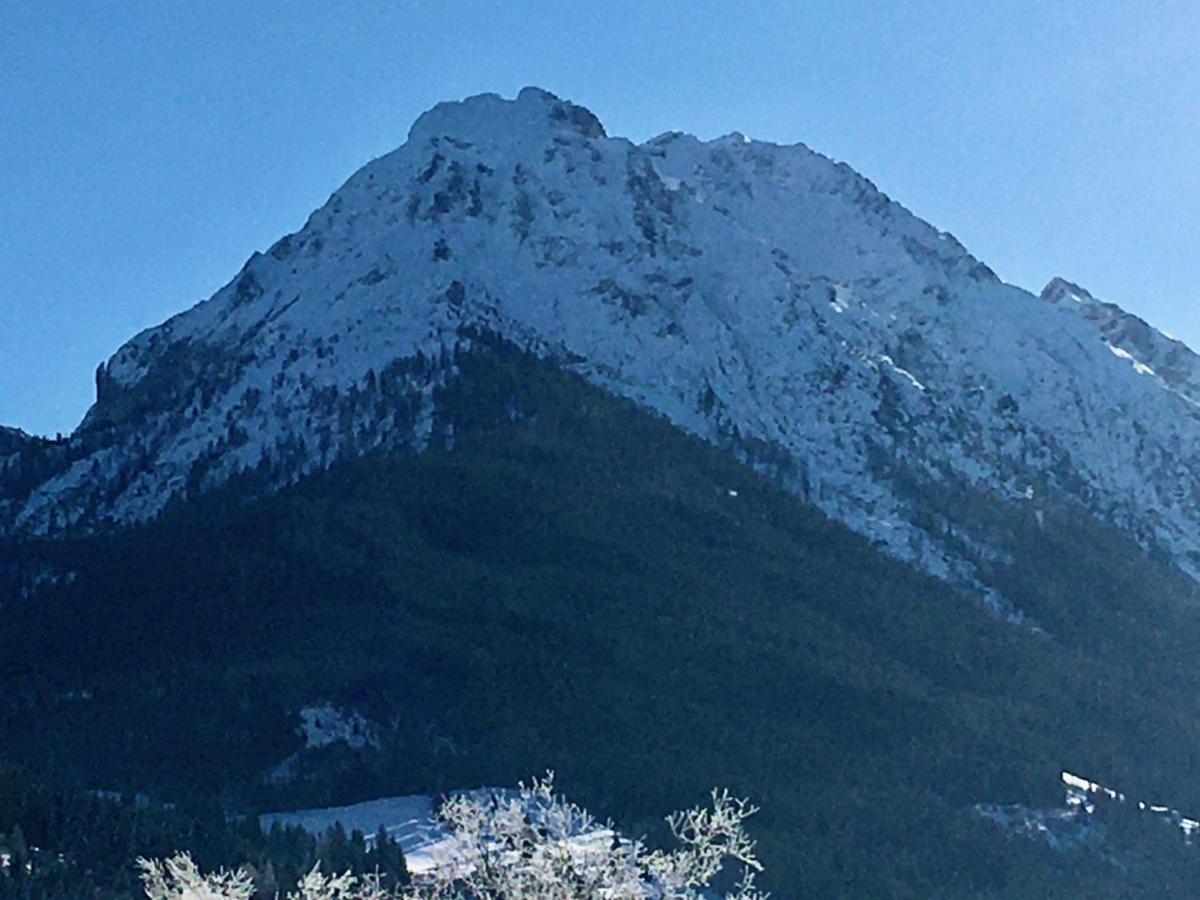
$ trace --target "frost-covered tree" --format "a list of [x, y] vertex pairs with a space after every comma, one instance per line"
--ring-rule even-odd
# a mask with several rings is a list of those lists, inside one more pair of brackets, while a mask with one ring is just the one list
[[[412, 884], [387, 892], [378, 877], [358, 878], [348, 873], [329, 877], [314, 868], [286, 900], [594, 900], [598, 898], [645, 898], [649, 900], [698, 899], [727, 864], [740, 868], [740, 879], [728, 900], [762, 900], [767, 896], [756, 889], [753, 882], [761, 867], [743, 823], [758, 809], [724, 791], [713, 790], [710, 805], [672, 814], [666, 820], [679, 846], [671, 850], [651, 850], [643, 841], [621, 838], [609, 822], [602, 823], [554, 791], [552, 774], [510, 792], [461, 794], [446, 801], [439, 814], [450, 835], [427, 850], [429, 864], [413, 874]], [[149, 900], [248, 900], [254, 883], [244, 871], [203, 875], [186, 854], [161, 862], [140, 861]]]
[[201, 873], [189, 854], [183, 853], [161, 862], [142, 859], [138, 860], [147, 897], [151, 900], [249, 900], [254, 890], [253, 881], [249, 873], [244, 870], [233, 872], [222, 871], [205, 875]]

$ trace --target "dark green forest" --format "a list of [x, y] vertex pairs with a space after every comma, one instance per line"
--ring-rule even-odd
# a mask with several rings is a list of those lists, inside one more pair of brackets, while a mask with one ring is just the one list
[[47, 787], [16, 767], [5, 766], [0, 769], [0, 896], [4, 900], [74, 900], [141, 896], [135, 862], [139, 857], [158, 860], [186, 850], [204, 870], [242, 867], [252, 874], [256, 888], [254, 900], [273, 900], [279, 892], [294, 889], [300, 877], [317, 865], [327, 872], [381, 873], [386, 884], [408, 883], [402, 850], [383, 829], [369, 846], [364, 834], [336, 829], [318, 839], [297, 828], [274, 827], [265, 834], [254, 816], [234, 815], [202, 797], [193, 795], [181, 804], [153, 803], [149, 797]]
[[[0, 754], [43, 799], [0, 804], [0, 834], [19, 828], [90, 876], [87, 897], [129, 896], [133, 855], [192, 846], [211, 864], [245, 861], [294, 873], [319, 850], [272, 847], [247, 818], [262, 811], [356, 802], [373, 797], [512, 783], [551, 768], [565, 793], [630, 834], [662, 838], [662, 815], [703, 801], [710, 786], [726, 787], [763, 808], [751, 822], [775, 897], [1141, 897], [1188, 895], [1200, 880], [1200, 856], [1171, 827], [1110, 814], [1110, 859], [1008, 835], [972, 811], [975, 802], [1059, 806], [1062, 768], [1186, 810], [1200, 810], [1200, 678], [1200, 607], [1192, 584], [1167, 564], [1069, 505], [1014, 506], [954, 485], [911, 482], [911, 493], [933, 517], [952, 516], [1001, 539], [1013, 561], [988, 563], [994, 581], [1041, 629], [1013, 626], [985, 612], [977, 601], [895, 560], [738, 462], [737, 447], [716, 448], [531, 357], [497, 348], [460, 360], [461, 375], [438, 395], [437, 439], [425, 452], [382, 455], [339, 464], [277, 493], [264, 492], [265, 471], [174, 507], [150, 525], [88, 537], [0, 546], [9, 570], [41, 566], [77, 577], [0, 608]], [[273, 784], [264, 775], [299, 747], [297, 710], [321, 699], [352, 708], [385, 727], [381, 747], [359, 751], [337, 746], [302, 754], [294, 782]], [[91, 789], [146, 794], [149, 810], [92, 800], [80, 817], [108, 838], [96, 854], [84, 828], [39, 813], [51, 796], [87, 797]], [[208, 839], [181, 821], [197, 802], [208, 808]]]

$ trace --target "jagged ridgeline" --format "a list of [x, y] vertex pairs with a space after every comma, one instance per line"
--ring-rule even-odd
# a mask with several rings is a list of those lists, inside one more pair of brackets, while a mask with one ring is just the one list
[[1066, 281], [1053, 281], [1041, 298], [1002, 283], [951, 236], [921, 221], [849, 168], [801, 146], [777, 146], [734, 135], [707, 142], [672, 132], [639, 145], [607, 135], [592, 113], [534, 88], [509, 102], [491, 94], [437, 106], [415, 122], [406, 144], [362, 168], [295, 232], [251, 259], [233, 281], [207, 301], [130, 340], [97, 372], [97, 403], [65, 445], [0, 467], [0, 531], [13, 535], [52, 535], [154, 517], [174, 498], [202, 493], [251, 468], [270, 468], [273, 487], [374, 448], [421, 447], [429, 440], [430, 398], [447, 373], [444, 363], [483, 329], [581, 374], [590, 382], [660, 413], [674, 424], [769, 468], [790, 488], [896, 555], [959, 585], [1003, 615], [1022, 620], [1022, 598], [1002, 594], [979, 566], [998, 552], [990, 536], [946, 508], [930, 515], [910, 486], [964, 482], [1015, 506], [1074, 505], [1197, 574], [1200, 539], [1200, 429], [1193, 353]]
[[[674, 132], [639, 145], [608, 136], [588, 111], [531, 88], [511, 102], [489, 95], [436, 107], [416, 122], [405, 145], [361, 169], [298, 231], [252, 259], [214, 298], [130, 340], [97, 372], [97, 402], [73, 435], [49, 441], [0, 428], [0, 755], [74, 788], [142, 790], [163, 801], [205, 796], [243, 813], [513, 781], [553, 766], [565, 791], [633, 833], [655, 832], [660, 811], [691, 806], [714, 783], [754, 799], [768, 886], [780, 896], [1156, 896], [1194, 874], [1195, 855], [1164, 831], [1122, 842], [1117, 824], [1102, 856], [1063, 853], [1005, 834], [975, 811], [977, 803], [1055, 807], [1063, 768], [1188, 811], [1200, 809], [1194, 775], [1200, 738], [1197, 473], [1196, 356], [1142, 322], [1058, 279], [1038, 297], [1001, 282], [952, 238], [913, 216], [851, 170], [801, 146], [779, 147], [733, 135], [706, 143]], [[308, 746], [297, 726], [313, 704], [348, 711], [373, 739]]]

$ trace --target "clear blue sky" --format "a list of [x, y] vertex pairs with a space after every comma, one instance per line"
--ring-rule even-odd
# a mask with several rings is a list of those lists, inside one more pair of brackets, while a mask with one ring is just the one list
[[532, 83], [592, 108], [612, 133], [640, 140], [673, 128], [711, 137], [737, 130], [775, 142], [801, 142], [852, 165], [918, 214], [954, 234], [1007, 280], [1035, 290], [1059, 273], [1200, 347], [1200, 4], [1192, 0], [1028, 0], [816, 2], [562, 0], [350, 2], [311, 0], [221, 2], [5, 0], [0, 5], [0, 422], [44, 433], [73, 429], [91, 401], [93, 368], [129, 336], [213, 293], [249, 255], [300, 224], [356, 167], [401, 143], [413, 118], [436, 102], [489, 90], [509, 96]]

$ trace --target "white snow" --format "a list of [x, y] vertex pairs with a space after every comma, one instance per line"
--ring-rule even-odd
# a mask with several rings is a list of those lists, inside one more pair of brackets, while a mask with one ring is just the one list
[[[1095, 811], [1092, 795], [1101, 794], [1120, 803], [1128, 802], [1124, 793], [1073, 774], [1063, 770], [1061, 777], [1067, 789], [1066, 806], [1070, 808], [1082, 807], [1089, 814]], [[1168, 805], [1137, 800], [1138, 810], [1147, 811], [1163, 818], [1182, 830], [1189, 839], [1200, 827], [1200, 822], [1185, 815]]]
[[880, 360], [905, 379], [914, 387], [921, 392], [925, 391], [925, 387], [912, 373], [897, 365], [890, 356], [885, 354], [880, 356]]
[[1119, 358], [1127, 360], [1131, 362], [1135, 371], [1139, 374], [1152, 376], [1156, 373], [1151, 368], [1138, 360], [1126, 350], [1106, 342], [1106, 345], [1113, 354]]
[[[435, 387], [454, 376], [454, 355], [473, 346], [469, 327], [493, 331], [712, 442], [759, 441], [788, 457], [798, 475], [788, 485], [892, 553], [1008, 609], [981, 581], [973, 561], [918, 522], [906, 498], [873, 462], [881, 454], [934, 480], [954, 477], [1018, 502], [1016, 484], [1043, 483], [1170, 552], [1188, 573], [1200, 574], [1190, 552], [1200, 544], [1199, 367], [1189, 350], [1059, 278], [1039, 297], [1000, 282], [953, 238], [913, 216], [848, 167], [801, 146], [775, 146], [734, 134], [708, 142], [675, 132], [642, 144], [606, 137], [587, 112], [531, 88], [512, 101], [488, 94], [434, 107], [414, 124], [407, 143], [355, 173], [295, 234], [250, 262], [212, 298], [127, 342], [103, 370], [113, 389], [135, 389], [148, 375], [174, 372], [170, 348], [209, 352], [217, 361], [171, 406], [146, 413], [128, 433], [97, 447], [19, 501], [6, 520], [8, 529], [42, 534], [107, 518], [126, 523], [153, 517], [186, 485], [197, 461], [220, 452], [201, 485], [209, 488], [264, 460], [287, 461], [281, 484], [350, 454], [382, 447], [424, 447], [436, 434]], [[412, 421], [393, 421], [368, 404], [346, 412], [320, 398], [367, 394], [368, 379], [418, 354], [431, 363], [404, 382], [416, 405]], [[1080, 487], [1053, 481], [1066, 468]], [[884, 394], [881, 375], [905, 389]], [[245, 436], [230, 442], [231, 423]]]
[[378, 729], [356, 711], [340, 709], [327, 702], [305, 707], [299, 713], [301, 721], [297, 731], [305, 740], [305, 747], [310, 749], [328, 746], [335, 743], [344, 743], [355, 749], [379, 745]]
[[[982, 803], [973, 806], [976, 813], [995, 822], [1007, 831], [1041, 840], [1053, 849], [1060, 851], [1088, 849], [1111, 862], [1116, 861], [1106, 853], [1104, 827], [1092, 819], [1097, 810], [1096, 795], [1102, 795], [1121, 804], [1128, 802], [1124, 794], [1063, 770], [1061, 777], [1065, 787], [1065, 798], [1062, 806], [1049, 809], [1034, 809], [1018, 804], [1005, 805]], [[1166, 825], [1182, 829], [1188, 843], [1200, 826], [1200, 822], [1184, 816], [1167, 806], [1136, 801], [1138, 810], [1157, 817]]]
[[376, 799], [353, 805], [264, 814], [259, 818], [260, 826], [267, 832], [276, 824], [286, 827], [299, 827], [314, 835], [323, 835], [339, 823], [348, 834], [356, 830], [361, 832], [370, 847], [381, 827], [402, 847], [409, 872], [423, 873], [438, 865], [448, 843], [449, 833], [435, 815], [435, 798], [431, 795], [410, 795]]
[[[420, 874], [446, 866], [460, 866], [464, 864], [460, 849], [436, 814], [437, 799], [432, 795], [409, 795], [383, 798], [346, 806], [321, 808], [265, 814], [259, 817], [260, 827], [267, 832], [276, 824], [286, 827], [299, 827], [313, 835], [322, 836], [339, 823], [348, 834], [356, 830], [363, 834], [368, 846], [372, 846], [381, 827], [404, 851], [406, 866], [411, 873]], [[569, 849], [573, 852], [588, 852], [589, 848], [602, 847], [607, 849], [615, 835], [608, 828], [593, 828], [572, 838]], [[481, 788], [467, 793], [480, 795], [507, 794], [503, 789]]]
[[446, 833], [435, 817], [435, 801], [433, 795], [409, 795], [383, 798], [345, 806], [308, 809], [296, 811], [264, 814], [258, 820], [265, 831], [277, 823], [286, 827], [299, 827], [314, 835], [322, 835], [339, 822], [347, 833], [358, 830], [371, 839], [382, 827], [401, 844], [407, 855], [409, 849], [444, 837]]
[[1077, 788], [1086, 791], [1094, 790], [1095, 788], [1091, 782], [1064, 770], [1061, 775], [1062, 781], [1069, 787]]

